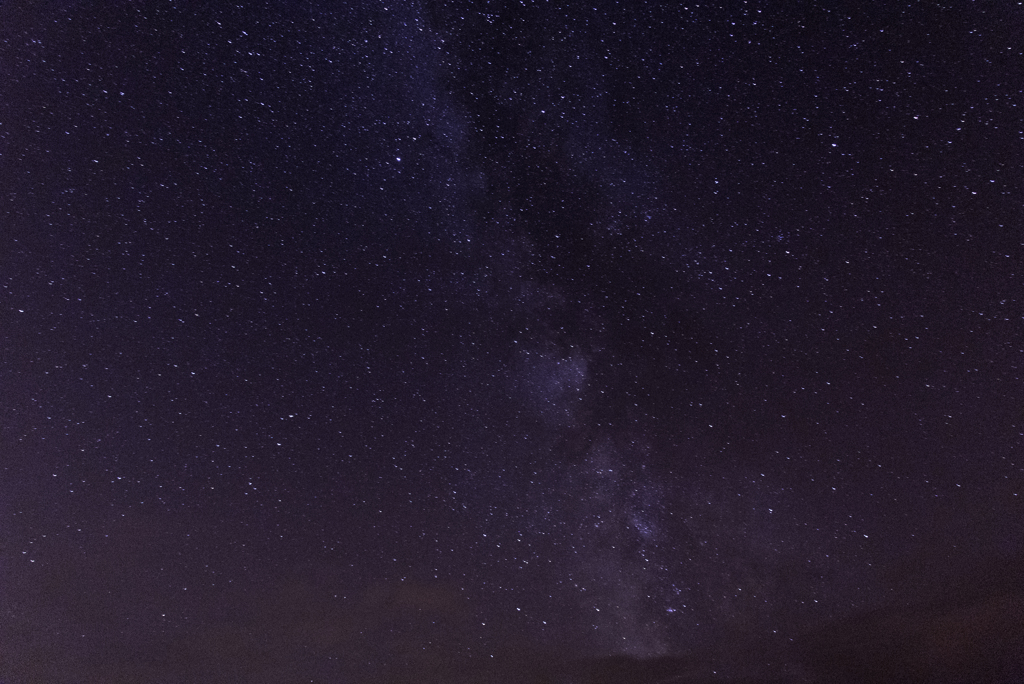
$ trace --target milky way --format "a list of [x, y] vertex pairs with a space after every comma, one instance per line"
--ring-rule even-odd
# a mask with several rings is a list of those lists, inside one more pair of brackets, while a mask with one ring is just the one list
[[1020, 8], [1007, 4], [933, 5], [601, 2], [564, 10], [541, 2], [362, 3], [280, 2], [198, 7], [170, 1], [31, 3], [11, 0], [0, 5], [0, 318], [0, 680], [7, 682], [453, 682], [882, 681], [896, 671], [907, 681], [1019, 681], [1022, 595], [1021, 224]]

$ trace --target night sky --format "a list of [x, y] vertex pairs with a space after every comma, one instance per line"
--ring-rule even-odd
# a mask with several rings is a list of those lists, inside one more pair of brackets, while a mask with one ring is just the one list
[[11, 0], [0, 5], [0, 674], [3, 684], [239, 682], [583, 684], [728, 681], [1024, 681], [1024, 9], [1016, 2], [609, 2], [561, 6], [549, 1], [196, 3], [162, 0], [58, 2]]

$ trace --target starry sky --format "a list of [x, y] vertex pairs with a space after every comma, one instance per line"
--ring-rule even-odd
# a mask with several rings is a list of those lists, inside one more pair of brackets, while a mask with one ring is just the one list
[[439, 682], [874, 681], [884, 665], [920, 682], [967, 670], [976, 681], [1017, 681], [1024, 673], [1024, 265], [1024, 10], [1015, 2], [599, 2], [566, 6], [540, 0], [422, 2], [289, 0], [240, 3], [10, 0], [0, 5], [0, 674], [1, 682]]

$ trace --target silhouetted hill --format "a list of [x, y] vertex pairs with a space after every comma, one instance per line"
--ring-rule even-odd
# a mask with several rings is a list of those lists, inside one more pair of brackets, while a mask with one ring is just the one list
[[903, 608], [891, 608], [873, 611], [829, 625], [802, 640], [798, 645], [799, 659], [813, 675], [813, 681], [853, 684], [887, 682], [910, 684], [1024, 683], [1024, 591], [1017, 590], [972, 597], [967, 600], [956, 598]]

